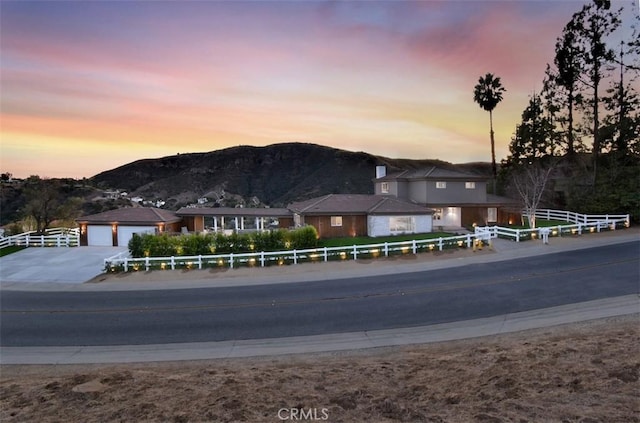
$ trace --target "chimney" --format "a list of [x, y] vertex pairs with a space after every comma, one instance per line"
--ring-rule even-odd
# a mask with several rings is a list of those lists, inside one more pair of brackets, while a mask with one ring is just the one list
[[376, 166], [376, 179], [378, 179], [386, 176], [386, 166], [382, 165], [380, 166]]

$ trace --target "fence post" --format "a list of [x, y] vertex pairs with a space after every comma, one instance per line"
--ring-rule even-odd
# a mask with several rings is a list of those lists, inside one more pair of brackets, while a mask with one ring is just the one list
[[124, 263], [124, 272], [127, 272], [128, 270], [128, 260], [125, 256]]
[[175, 257], [173, 256], [171, 256], [170, 261], [171, 269], [174, 270], [175, 270]]
[[518, 229], [516, 229], [516, 242], [520, 242], [520, 230]]
[[264, 251], [261, 251], [260, 255], [261, 267], [264, 267], [265, 263]]
[[353, 251], [352, 253], [355, 261], [357, 258], [357, 246], [355, 245], [353, 245]]
[[416, 255], [417, 253], [417, 249], [416, 242], [417, 241], [413, 240], [412, 245], [413, 254]]
[[294, 248], [293, 253], [294, 264], [297, 264], [297, 252]]
[[439, 239], [439, 251], [442, 251], [443, 249], [443, 240], [441, 236]]
[[558, 225], [557, 230], [558, 228], [558, 236], [561, 237], [562, 237], [562, 225]]
[[40, 237], [41, 247], [45, 247], [44, 236], [45, 235], [41, 235]]
[[149, 257], [147, 257], [149, 256], [145, 257], [145, 270], [148, 271], [149, 271], [150, 265], [149, 261]]
[[466, 238], [467, 248], [471, 248], [471, 234], [467, 234], [467, 240]]
[[327, 262], [328, 260], [328, 254], [327, 247], [325, 247], [323, 248], [324, 262]]
[[388, 257], [388, 244], [386, 241], [384, 244], [384, 249], [385, 257]]
[[198, 267], [201, 271], [202, 267], [202, 255], [199, 255], [198, 258]]
[[233, 253], [231, 253], [230, 252], [229, 257], [230, 268], [233, 268]]

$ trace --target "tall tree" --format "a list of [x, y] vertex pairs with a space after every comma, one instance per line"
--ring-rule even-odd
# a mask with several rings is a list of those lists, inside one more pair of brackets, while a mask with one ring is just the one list
[[589, 99], [590, 110], [586, 114], [592, 121], [593, 151], [593, 178], [594, 184], [597, 174], [597, 163], [601, 148], [599, 111], [600, 105], [600, 83], [606, 77], [607, 65], [613, 61], [615, 56], [613, 50], [606, 45], [607, 37], [617, 29], [621, 22], [619, 18], [622, 9], [612, 12], [610, 0], [594, 0], [593, 4], [585, 5], [580, 11], [573, 15], [572, 20], [568, 25], [572, 30], [580, 47], [580, 57], [583, 69], [583, 77], [582, 81], [592, 93]]
[[487, 73], [484, 77], [480, 77], [478, 83], [474, 89], [474, 101], [484, 110], [489, 112], [490, 120], [490, 136], [491, 146], [492, 168], [493, 176], [495, 181], [497, 174], [497, 169], [495, 155], [495, 143], [492, 119], [492, 113], [496, 106], [503, 98], [503, 93], [507, 91], [502, 85], [499, 77], [494, 77], [492, 73]]
[[529, 103], [522, 114], [522, 121], [516, 128], [515, 133], [509, 146], [510, 154], [506, 162], [512, 165], [523, 165], [532, 164], [536, 161], [546, 157], [554, 155], [554, 142], [555, 134], [551, 118], [545, 115], [541, 97], [535, 93], [529, 98]]
[[44, 232], [55, 219], [61, 204], [61, 198], [59, 190], [59, 184], [54, 180], [42, 179], [37, 176], [31, 176], [25, 182], [25, 189], [24, 194], [26, 198], [26, 204], [23, 212], [34, 219], [36, 223], [36, 231], [40, 233]]
[[575, 153], [576, 145], [574, 123], [574, 114], [575, 106], [581, 103], [582, 98], [578, 91], [578, 86], [582, 69], [580, 59], [582, 52], [580, 46], [577, 41], [577, 37], [575, 24], [572, 20], [565, 27], [562, 34], [558, 39], [555, 46], [555, 53], [554, 62], [556, 69], [555, 73], [548, 68], [545, 86], [548, 92], [550, 89], [547, 84], [554, 83], [558, 90], [554, 90], [554, 94], [559, 98], [560, 107], [566, 110], [566, 117], [562, 119], [561, 123], [566, 123], [564, 138], [565, 138], [566, 152], [570, 157]]

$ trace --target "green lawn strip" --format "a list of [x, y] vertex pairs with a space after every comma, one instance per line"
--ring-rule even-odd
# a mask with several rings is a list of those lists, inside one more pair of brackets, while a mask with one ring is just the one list
[[434, 232], [436, 233], [414, 234], [409, 234], [393, 236], [377, 237], [351, 237], [327, 239], [319, 240], [318, 245], [319, 248], [326, 247], [346, 247], [356, 245], [361, 245], [378, 244], [407, 241], [442, 238], [455, 236], [455, 234], [443, 232]]
[[17, 252], [26, 248], [27, 247], [21, 246], [10, 246], [0, 249], [0, 257], [1, 257]]
[[[556, 220], [552, 220], [536, 219], [536, 227], [553, 227], [561, 225], [572, 225], [575, 223], [566, 221]], [[527, 221], [527, 225], [507, 225], [508, 228], [513, 229], [531, 229]], [[527, 220], [525, 217], [525, 221]]]

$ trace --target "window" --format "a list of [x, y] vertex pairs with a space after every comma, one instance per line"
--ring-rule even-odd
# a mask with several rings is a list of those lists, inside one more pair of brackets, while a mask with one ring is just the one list
[[442, 181], [437, 181], [436, 184], [436, 188], [439, 189], [446, 189], [446, 182]]
[[331, 226], [334, 227], [341, 227], [342, 225], [342, 216], [331, 216]]
[[441, 208], [436, 208], [435, 210], [434, 208], [433, 219], [438, 221], [442, 220], [443, 209]]
[[389, 186], [388, 182], [382, 182], [381, 185], [381, 193], [385, 194], [389, 193]]
[[465, 182], [465, 188], [468, 189], [475, 189], [476, 187], [475, 182]]
[[395, 217], [389, 217], [389, 226], [390, 232], [415, 232], [415, 218], [411, 216], [399, 216]]
[[488, 217], [487, 218], [488, 222], [497, 222], [497, 208], [493, 207], [487, 209], [488, 213]]

